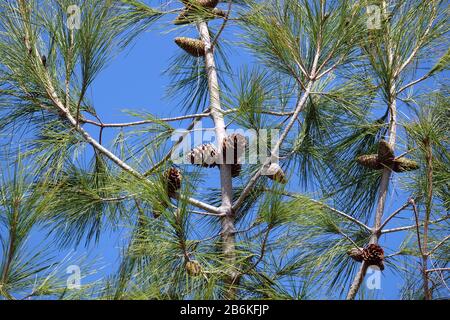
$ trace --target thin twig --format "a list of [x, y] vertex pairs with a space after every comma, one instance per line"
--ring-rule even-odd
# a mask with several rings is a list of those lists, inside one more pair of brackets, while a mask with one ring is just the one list
[[419, 250], [422, 256], [426, 255], [425, 254], [421, 242], [420, 230], [419, 223], [419, 216], [417, 208], [414, 200], [412, 198], [410, 202], [413, 208], [416, 225], [416, 232]]
[[193, 118], [198, 118], [205, 117], [209, 116], [209, 113], [201, 113], [199, 114], [193, 114], [175, 117], [156, 119], [141, 120], [139, 121], [123, 123], [101, 123], [94, 121], [86, 119], [83, 120], [83, 122], [89, 124], [97, 126], [104, 128], [112, 128], [117, 127], [121, 128], [125, 127], [143, 125], [152, 123], [165, 122], [170, 122], [183, 120]]
[[408, 88], [422, 81], [427, 79], [433, 74], [431, 70], [430, 72], [429, 72], [423, 76], [413, 81], [402, 87], [398, 90], [397, 94], [399, 94]]
[[[359, 220], [335, 208], [334, 208], [327, 204], [320, 201], [314, 199], [308, 198], [308, 200], [318, 204], [339, 215], [342, 217], [347, 219], [357, 224], [366, 230], [372, 233], [372, 229], [368, 226]], [[291, 197], [295, 198], [300, 197], [300, 195], [293, 193], [284, 191], [280, 193], [282, 194]], [[265, 189], [267, 190], [265, 191], [271, 191], [269, 190]]]
[[[412, 225], [401, 227], [383, 230], [380, 232], [383, 234], [410, 230], [416, 228], [416, 224], [415, 224], [413, 225]], [[448, 219], [450, 218], [450, 215], [448, 215], [433, 221], [430, 221], [429, 224], [435, 224]], [[421, 223], [420, 226], [423, 226], [423, 223]]]
[[203, 212], [201, 211], [191, 210], [189, 211], [195, 214], [208, 216], [221, 217], [225, 215], [226, 214], [221, 213], [217, 214], [218, 213]]
[[433, 272], [450, 271], [450, 268], [448, 267], [444, 268], [438, 268], [428, 269], [424, 272], [428, 273]]
[[220, 28], [211, 44], [211, 47], [214, 48], [221, 34], [225, 28], [226, 25], [228, 21], [229, 16], [231, 12], [232, 2], [233, 1], [229, 0], [229, 3], [227, 12], [223, 22]]
[[431, 255], [440, 247], [449, 239], [450, 239], [450, 235], [447, 236], [441, 241], [432, 249], [430, 251], [428, 254], [429, 255]]
[[394, 159], [399, 159], [412, 152], [416, 150], [418, 148], [413, 148], [411, 149], [406, 151], [401, 154]]
[[411, 203], [409, 199], [405, 204], [395, 211], [381, 224], [380, 229], [381, 230], [385, 227], [387, 223], [399, 213], [409, 206]]

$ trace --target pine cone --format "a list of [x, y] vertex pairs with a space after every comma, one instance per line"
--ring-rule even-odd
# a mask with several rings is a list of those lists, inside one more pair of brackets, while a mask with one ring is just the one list
[[192, 14], [191, 15], [191, 10], [187, 9], [184, 9], [177, 17], [173, 22], [176, 25], [180, 25], [187, 24], [195, 22], [195, 20]]
[[275, 181], [283, 184], [287, 183], [287, 181], [285, 175], [285, 174], [280, 166], [276, 163], [272, 163], [267, 170], [265, 174], [267, 176], [271, 179]]
[[215, 8], [211, 11], [215, 18], [216, 17], [220, 17], [225, 18], [227, 15], [228, 14], [224, 11], [218, 8]]
[[379, 266], [380, 270], [384, 270], [384, 251], [379, 245], [375, 244], [369, 244], [365, 249], [364, 247], [362, 258], [363, 256], [363, 260], [367, 262], [369, 266], [372, 265]]
[[214, 8], [218, 5], [219, 1], [220, 0], [181, 0], [182, 3], [187, 7], [196, 6], [200, 6], [206, 8]]
[[179, 37], [175, 38], [175, 43], [181, 48], [191, 55], [196, 57], [200, 57], [205, 55], [205, 46], [203, 42], [201, 40], [184, 37]]
[[201, 271], [201, 266], [199, 262], [195, 260], [190, 260], [186, 262], [185, 267], [185, 268], [187, 272], [190, 276], [196, 276], [200, 275]]
[[379, 143], [378, 150], [378, 154], [364, 155], [358, 157], [356, 161], [360, 164], [371, 169], [378, 170], [388, 167], [397, 172], [402, 172], [415, 170], [419, 168], [419, 165], [415, 161], [404, 158], [395, 158], [393, 149], [391, 145], [386, 141], [382, 139]]
[[217, 8], [201, 7], [201, 10], [197, 10], [200, 9], [194, 5], [190, 4], [189, 5], [186, 0], [186, 7], [173, 22], [176, 25], [180, 25], [193, 23], [199, 20], [209, 20], [221, 17], [222, 18], [226, 17], [226, 12], [222, 11], [223, 10]]
[[42, 63], [44, 67], [47, 67], [47, 57], [44, 55], [42, 55], [41, 58]]
[[363, 252], [364, 248], [352, 248], [347, 252], [348, 256], [349, 256], [354, 260], [358, 262], [362, 262], [363, 260]]
[[418, 163], [412, 160], [408, 159], [402, 157], [402, 158], [395, 159], [393, 163], [393, 171], [401, 173], [402, 172], [408, 171], [412, 171], [418, 169], [419, 167]]
[[198, 0], [196, 1], [200, 6], [204, 7], [209, 8], [214, 8], [218, 5], [219, 1], [220, 0]]
[[182, 177], [181, 172], [176, 168], [169, 168], [165, 173], [165, 177], [166, 185], [168, 196], [172, 198], [175, 197], [178, 191], [181, 187]]
[[211, 144], [203, 144], [191, 150], [187, 155], [187, 159], [191, 164], [198, 165], [204, 167], [213, 167], [217, 165], [217, 152], [215, 147]]
[[383, 168], [383, 165], [379, 162], [377, 154], [372, 154], [368, 155], [365, 155], [359, 156], [356, 160], [359, 164], [371, 169], [375, 170], [379, 170]]
[[383, 164], [389, 166], [391, 165], [394, 159], [394, 151], [392, 147], [388, 142], [383, 139], [379, 141], [378, 150], [378, 160]]
[[223, 164], [242, 164], [242, 156], [245, 154], [246, 140], [244, 136], [240, 134], [233, 134], [223, 139]]

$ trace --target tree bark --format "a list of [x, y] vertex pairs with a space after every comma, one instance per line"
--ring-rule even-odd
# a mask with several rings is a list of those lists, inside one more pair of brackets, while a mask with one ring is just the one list
[[[375, 214], [375, 219], [371, 237], [370, 236], [369, 244], [377, 244], [380, 236], [381, 236], [381, 229], [382, 221], [391, 173], [392, 172], [390, 168], [383, 168]], [[397, 122], [397, 96], [396, 77], [393, 75], [390, 80], [388, 90], [388, 105], [389, 115], [388, 140], [389, 144], [395, 149]], [[359, 271], [355, 277], [347, 296], [347, 300], [353, 300], [355, 297], [365, 277], [369, 265], [364, 260]], [[391, 39], [389, 38], [386, 45], [389, 67], [392, 68], [394, 64], [394, 51], [392, 47]], [[385, 18], [388, 14], [387, 1], [383, 0], [382, 5], [382, 11]], [[390, 29], [388, 25], [387, 30], [388, 34], [390, 34]]]
[[[233, 283], [236, 276], [235, 263], [236, 258], [235, 247], [235, 216], [232, 207], [233, 189], [232, 184], [231, 165], [227, 164], [220, 164], [221, 203], [221, 213], [225, 215], [222, 218], [222, 250], [227, 268], [226, 272], [227, 294], [227, 299], [234, 299], [236, 295], [235, 283]], [[220, 156], [222, 151], [222, 143], [227, 135], [220, 99], [220, 90], [214, 56], [214, 49], [212, 45], [207, 23], [201, 21], [198, 25], [199, 34], [205, 46], [205, 66], [207, 74], [210, 103], [211, 117], [214, 123], [218, 149]]]
[[[377, 244], [380, 236], [381, 236], [381, 226], [389, 184], [392, 170], [389, 168], [384, 168], [382, 174], [379, 190], [379, 192], [375, 214], [375, 218], [374, 225], [371, 237], [369, 241], [370, 244]], [[390, 93], [388, 104], [389, 106], [389, 113], [390, 117], [389, 124], [389, 137], [388, 142], [394, 149], [396, 138], [397, 114], [396, 92], [396, 88], [395, 84], [391, 84]], [[364, 260], [351, 286], [347, 296], [347, 300], [353, 300], [355, 297], [365, 277], [368, 267], [369, 267]]]
[[432, 151], [429, 139], [427, 138], [424, 142], [426, 157], [427, 169], [426, 167], [427, 175], [427, 191], [425, 219], [424, 224], [423, 234], [422, 257], [422, 270], [423, 278], [424, 300], [432, 300], [432, 293], [429, 287], [429, 275], [427, 271], [428, 269], [428, 238], [429, 224], [431, 213], [432, 202], [433, 196], [433, 174], [432, 155]]

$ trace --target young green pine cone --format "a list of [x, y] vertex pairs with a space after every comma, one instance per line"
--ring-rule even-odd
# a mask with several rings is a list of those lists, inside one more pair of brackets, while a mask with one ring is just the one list
[[201, 266], [199, 262], [195, 260], [190, 260], [186, 262], [185, 267], [187, 273], [191, 276], [197, 276], [201, 274]]

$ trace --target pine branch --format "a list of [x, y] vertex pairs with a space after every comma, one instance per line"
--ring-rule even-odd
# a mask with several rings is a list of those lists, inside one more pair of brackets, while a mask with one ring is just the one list
[[411, 199], [407, 199], [409, 200], [402, 206], [398, 209], [394, 211], [391, 215], [386, 218], [385, 221], [381, 224], [380, 229], [381, 230], [386, 226], [388, 222], [392, 219], [399, 213], [409, 206], [411, 203], [412, 197]]
[[450, 239], [450, 235], [448, 235], [427, 253], [428, 256], [430, 256], [440, 247], [448, 240]]
[[[372, 228], [371, 228], [359, 220], [335, 208], [327, 204], [317, 200], [313, 199], [307, 199], [310, 201], [318, 204], [326, 208], [332, 212], [337, 214], [342, 217], [358, 225], [367, 231], [372, 232]], [[299, 197], [300, 195], [294, 193], [288, 192], [282, 192], [282, 194], [287, 196], [294, 197]]]
[[[382, 234], [397, 232], [410, 230], [416, 228], [416, 224], [412, 225], [394, 228], [382, 230], [381, 233]], [[445, 220], [450, 219], [450, 215], [448, 215], [438, 219], [430, 221], [429, 224], [436, 224]], [[419, 226], [421, 227], [425, 224], [423, 223], [422, 222]]]
[[426, 272], [426, 273], [437, 272], [446, 271], [450, 271], [450, 268], [435, 268], [431, 269], [427, 269]]
[[[372, 236], [369, 243], [372, 244], [377, 244], [381, 233], [380, 229], [384, 212], [387, 194], [391, 173], [391, 168], [384, 168], [382, 174], [379, 190], [377, 205], [376, 209]], [[387, 102], [389, 113], [388, 142], [392, 149], [395, 149], [396, 134], [397, 128], [397, 104], [395, 76], [390, 78], [388, 82], [389, 87], [385, 89], [388, 93]], [[355, 277], [353, 283], [352, 283], [347, 296], [347, 300], [353, 300], [355, 297], [360, 287], [368, 269], [368, 263], [364, 260], [359, 271]], [[394, 48], [389, 37], [386, 47], [388, 65], [391, 69], [394, 64]], [[382, 4], [383, 6], [383, 14], [387, 16], [387, 1], [383, 0]], [[390, 33], [390, 28], [386, 28], [389, 35]]]
[[314, 81], [310, 81], [307, 85], [305, 93], [304, 91], [300, 99], [299, 99], [294, 112], [290, 119], [290, 120], [280, 137], [271, 151], [271, 155], [265, 161], [262, 166], [248, 182], [242, 191], [239, 197], [233, 205], [233, 210], [238, 210], [247, 197], [250, 193], [260, 177], [265, 167], [269, 165], [272, 161], [278, 157], [277, 155], [282, 143], [283, 143], [287, 136], [290, 130], [293, 126], [296, 121], [299, 114], [303, 109], [309, 97], [310, 92], [313, 85]]
[[202, 113], [198, 114], [194, 114], [175, 117], [165, 118], [158, 118], [154, 119], [137, 121], [133, 122], [123, 123], [101, 123], [94, 121], [86, 119], [83, 120], [84, 123], [91, 124], [99, 127], [106, 128], [120, 128], [134, 126], [142, 125], [151, 123], [166, 122], [170, 122], [177, 121], [194, 118], [199, 118], [208, 117], [210, 113]]
[[[226, 271], [227, 275], [228, 295], [231, 299], [235, 298], [236, 292], [232, 285], [235, 277], [234, 265], [236, 257], [235, 248], [235, 236], [233, 232], [235, 231], [235, 215], [232, 206], [233, 193], [231, 169], [231, 165], [225, 164], [220, 164], [221, 203], [221, 210], [225, 215], [222, 219], [222, 241], [223, 239], [222, 250], [224, 255], [230, 268]], [[223, 142], [227, 135], [220, 99], [220, 91], [215, 62], [214, 54], [207, 23], [201, 21], [198, 25], [198, 29], [201, 39], [205, 46], [205, 66], [207, 74], [210, 100], [210, 114], [215, 126], [217, 145], [222, 146]], [[219, 156], [223, 154], [220, 146]]]

